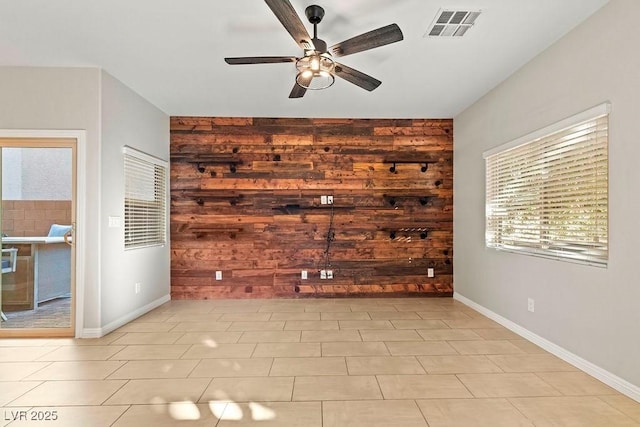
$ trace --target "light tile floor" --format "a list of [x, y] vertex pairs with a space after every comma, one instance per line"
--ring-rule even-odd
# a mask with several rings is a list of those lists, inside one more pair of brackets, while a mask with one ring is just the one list
[[0, 340], [0, 426], [44, 425], [75, 426], [166, 426], [389, 427], [640, 426], [640, 405], [451, 298], [447, 299], [325, 299], [321, 300], [256, 300], [172, 301], [99, 340], [54, 339]]

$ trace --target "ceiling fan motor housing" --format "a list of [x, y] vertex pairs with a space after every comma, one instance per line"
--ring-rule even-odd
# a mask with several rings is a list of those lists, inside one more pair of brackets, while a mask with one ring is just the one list
[[319, 54], [327, 53], [327, 45], [325, 41], [317, 38], [313, 38], [312, 41], [314, 45], [314, 51], [318, 53]]
[[315, 25], [319, 24], [322, 20], [324, 16], [325, 12], [323, 8], [317, 5], [310, 5], [305, 9], [305, 13], [310, 23]]

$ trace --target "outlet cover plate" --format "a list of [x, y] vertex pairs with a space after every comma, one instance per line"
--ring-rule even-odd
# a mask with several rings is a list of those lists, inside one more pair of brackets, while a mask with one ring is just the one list
[[222, 280], [222, 271], [216, 271], [215, 274], [215, 280]]
[[301, 273], [301, 279], [303, 280], [307, 280], [308, 278], [308, 274], [307, 270], [302, 270]]
[[427, 272], [427, 276], [430, 278], [433, 278], [435, 276], [434, 272], [434, 268], [428, 268]]

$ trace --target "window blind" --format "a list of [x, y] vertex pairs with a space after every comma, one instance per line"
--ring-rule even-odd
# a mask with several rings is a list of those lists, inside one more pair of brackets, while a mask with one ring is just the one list
[[125, 147], [124, 152], [125, 193], [124, 206], [124, 241], [125, 249], [162, 245], [166, 243], [166, 189], [167, 169], [166, 162], [129, 147]]
[[606, 266], [608, 258], [608, 112], [523, 143], [508, 144], [508, 148], [485, 155], [486, 163], [486, 243], [487, 247]]

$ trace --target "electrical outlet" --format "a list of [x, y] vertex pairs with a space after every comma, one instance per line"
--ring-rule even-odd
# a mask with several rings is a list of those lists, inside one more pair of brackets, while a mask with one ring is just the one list
[[333, 276], [333, 272], [332, 270], [328, 270], [327, 269], [326, 274], [327, 279], [331, 279], [330, 280], [334, 278]]
[[321, 204], [324, 205], [328, 204], [328, 197], [326, 195], [322, 195], [324, 196], [321, 196]]
[[430, 278], [433, 278], [435, 276], [434, 272], [434, 268], [428, 268], [427, 272], [427, 276]]
[[320, 279], [325, 280], [323, 279], [327, 279], [327, 271], [325, 270], [320, 270]]
[[215, 274], [215, 280], [222, 280], [222, 271], [216, 271]]
[[139, 294], [141, 291], [141, 283], [135, 283], [134, 287], [135, 291], [135, 294]]
[[332, 195], [328, 195], [327, 198], [327, 204], [332, 205], [333, 203], [333, 197]]
[[303, 280], [307, 280], [308, 278], [308, 272], [306, 270], [302, 270], [301, 273], [301, 279]]
[[534, 312], [535, 310], [535, 303], [534, 299], [530, 298], [528, 298], [528, 304], [527, 308], [529, 312]]

